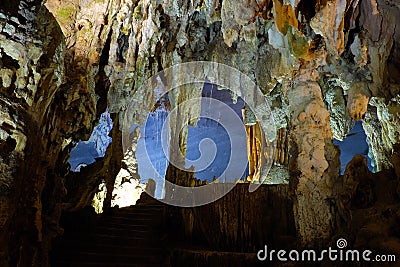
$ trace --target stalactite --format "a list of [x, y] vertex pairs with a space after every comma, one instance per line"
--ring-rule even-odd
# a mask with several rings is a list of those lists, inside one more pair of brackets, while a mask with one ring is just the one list
[[263, 139], [262, 132], [257, 121], [255, 125], [245, 125], [247, 136], [247, 149], [249, 164], [249, 174], [247, 180], [250, 181], [260, 181], [260, 178], [262, 166], [262, 156], [261, 151], [263, 151], [263, 145], [265, 142]]
[[[75, 182], [68, 173], [67, 159], [73, 142], [89, 136], [100, 107], [110, 106], [110, 112], [121, 119], [132, 100], [132, 115], [138, 124], [143, 123], [154, 104], [154, 92], [141, 90], [144, 82], [158, 71], [183, 62], [206, 60], [223, 63], [236, 68], [253, 79], [267, 98], [276, 89], [290, 104], [290, 114], [281, 109], [277, 136], [274, 163], [286, 166], [290, 160], [291, 186], [294, 203], [294, 217], [299, 241], [306, 246], [320, 245], [332, 238], [335, 228], [335, 206], [332, 186], [338, 182], [337, 152], [332, 144], [332, 137], [344, 138], [350, 126], [347, 115], [359, 121], [365, 115], [363, 125], [379, 171], [398, 166], [389, 159], [398, 151], [400, 102], [398, 95], [400, 86], [399, 75], [400, 9], [394, 0], [346, 1], [342, 0], [312, 1], [315, 5], [308, 5], [303, 1], [240, 0], [180, 1], [171, 0], [157, 1], [134, 0], [112, 1], [47, 0], [46, 5], [40, 0], [7, 0], [0, 7], [0, 233], [0, 265], [47, 266], [46, 254], [52, 237], [58, 230], [50, 229], [50, 223], [58, 220], [61, 209], [80, 208], [88, 203], [111, 166], [113, 176], [122, 158], [118, 146], [111, 149], [106, 159], [84, 169]], [[270, 151], [258, 124], [254, 121], [246, 125], [250, 171], [249, 180], [260, 180], [266, 153]], [[190, 122], [194, 124], [200, 110], [197, 104], [181, 110], [174, 131], [178, 133]], [[204, 183], [193, 179], [192, 173], [181, 173], [170, 166], [168, 176], [178, 184], [196, 186]], [[202, 94], [196, 91], [192, 94], [186, 92], [187, 87], [171, 95], [171, 110], [184, 101]], [[382, 178], [378, 196], [384, 196], [396, 181]], [[184, 156], [187, 133], [185, 129], [175, 142]], [[379, 211], [382, 216], [397, 220], [398, 211], [391, 209]], [[390, 230], [386, 228], [385, 244], [397, 242]], [[353, 164], [352, 175], [358, 172], [360, 164]], [[220, 229], [226, 231], [228, 223], [225, 218]], [[359, 210], [357, 215], [366, 218], [365, 211]], [[119, 139], [119, 128], [112, 134]], [[364, 225], [354, 224], [357, 232]], [[381, 179], [382, 175], [376, 174], [371, 179]], [[389, 170], [386, 177], [394, 177]]]
[[[265, 164], [268, 164], [267, 160], [269, 159], [267, 152], [269, 144], [266, 139], [257, 121], [255, 125], [245, 125], [246, 132], [247, 136], [247, 149], [249, 165], [249, 174], [247, 180], [260, 182], [265, 180], [265, 174], [261, 173], [264, 168]], [[288, 164], [288, 147], [287, 130], [284, 128], [282, 128], [277, 131], [277, 137], [275, 143], [276, 147], [274, 151], [274, 156], [273, 160], [272, 165], [287, 166]]]
[[282, 128], [277, 131], [277, 136], [275, 153], [276, 157], [275, 156], [274, 164], [283, 165], [283, 166], [287, 166], [288, 162], [288, 152], [287, 154], [288, 148], [288, 138], [287, 134], [288, 132], [286, 128]]

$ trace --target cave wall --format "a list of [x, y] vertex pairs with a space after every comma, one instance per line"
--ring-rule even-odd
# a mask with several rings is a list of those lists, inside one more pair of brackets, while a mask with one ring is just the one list
[[[137, 122], [144, 122], [148, 112], [152, 107], [152, 93], [140, 94], [138, 89], [147, 78], [161, 70], [178, 63], [198, 60], [215, 61], [235, 67], [253, 79], [262, 90], [271, 104], [277, 128], [284, 128], [289, 138], [287, 167], [291, 175], [291, 188], [295, 195], [293, 212], [298, 236], [302, 243], [320, 245], [327, 241], [337, 227], [337, 213], [328, 200], [335, 199], [334, 185], [337, 181], [339, 172], [338, 152], [332, 143], [332, 137], [344, 138], [354, 120], [362, 119], [377, 171], [392, 168], [391, 156], [399, 137], [399, 36], [400, 11], [397, 2], [389, 0], [333, 1], [220, 0], [193, 1], [111, 0], [87, 1], [70, 0], [66, 1], [48, 0], [45, 5], [38, 1], [8, 1], [0, 9], [0, 118], [0, 191], [1, 263], [16, 263], [46, 266], [46, 254], [52, 236], [58, 233], [59, 211], [89, 205], [92, 197], [104, 176], [111, 177], [107, 187], [112, 189], [114, 177], [121, 164], [120, 128], [115, 128], [113, 134], [117, 141], [110, 147], [105, 160], [87, 169], [86, 184], [79, 191], [79, 177], [69, 174], [67, 160], [70, 149], [78, 139], [87, 139], [98, 115], [108, 107], [115, 118], [122, 122], [122, 113], [133, 97], [137, 104]], [[180, 91], [175, 96], [178, 102], [194, 96]], [[200, 110], [194, 108], [186, 114], [185, 120], [197, 116]], [[184, 134], [178, 142], [184, 144], [186, 139]]]
[[348, 165], [344, 174], [339, 181], [334, 187], [336, 201], [337, 219], [338, 231], [334, 234], [334, 239], [343, 237], [349, 241], [354, 249], [363, 249], [367, 247], [376, 253], [398, 255], [400, 251], [400, 241], [398, 237], [400, 206], [399, 175], [398, 168], [399, 164], [398, 147], [391, 158], [391, 163], [395, 166], [395, 169], [390, 169], [375, 173], [371, 173], [368, 169], [366, 159], [360, 155], [356, 155]]
[[[68, 156], [68, 144], [72, 138], [84, 137], [89, 133], [92, 126], [92, 114], [86, 110], [90, 105], [85, 105], [75, 99], [65, 84], [67, 71], [64, 63], [66, 47], [62, 33], [58, 24], [51, 13], [42, 5], [41, 1], [15, 1], [16, 3], [0, 9], [0, 69], [1, 73], [0, 98], [1, 113], [0, 128], [0, 173], [1, 203], [0, 207], [1, 221], [0, 225], [1, 233], [0, 266], [48, 266], [47, 255], [51, 239], [62, 231], [58, 226], [58, 219], [62, 208], [61, 204], [65, 191], [63, 180], [67, 168], [65, 163]], [[83, 108], [77, 117], [77, 112], [79, 105]], [[74, 93], [79, 95], [79, 89]]]

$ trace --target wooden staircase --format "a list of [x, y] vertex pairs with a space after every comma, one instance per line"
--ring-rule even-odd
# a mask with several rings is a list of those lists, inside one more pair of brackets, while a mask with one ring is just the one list
[[125, 208], [115, 209], [110, 214], [98, 215], [93, 219], [91, 223], [83, 222], [81, 226], [79, 220], [75, 220], [73, 224], [66, 227], [62, 238], [55, 241], [51, 255], [51, 266], [58, 267], [129, 267], [152, 267], [165, 266], [165, 257], [163, 224], [164, 212], [164, 207], [161, 205], [137, 205]]

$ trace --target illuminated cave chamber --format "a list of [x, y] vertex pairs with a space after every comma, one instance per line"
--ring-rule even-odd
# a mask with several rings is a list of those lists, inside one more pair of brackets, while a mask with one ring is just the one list
[[[158, 262], [141, 266], [163, 266], [168, 257], [172, 266], [216, 266], [221, 267], [271, 265], [275, 262], [252, 262], [249, 257], [268, 244], [268, 249], [334, 248], [338, 237], [346, 238], [349, 250], [362, 249], [399, 255], [400, 109], [400, 7], [395, 0], [359, 1], [232, 1], [190, 1], [180, 0], [146, 1], [4, 0], [0, 6], [0, 266], [50, 266], [49, 250], [56, 251], [55, 237], [65, 241], [58, 251], [64, 253], [64, 257], [55, 257], [52, 266], [92, 266], [139, 265], [138, 261], [154, 260], [155, 253], [144, 255], [143, 250], [160, 249]], [[140, 125], [144, 124], [154, 99], [151, 88], [141, 91], [143, 82], [160, 71], [181, 63], [198, 61], [218, 62], [239, 70], [259, 86], [271, 106], [278, 132], [273, 162], [269, 176], [279, 178], [274, 172], [290, 173], [290, 185], [264, 185], [249, 193], [249, 184], [239, 184], [225, 197], [206, 205], [194, 208], [180, 208], [168, 205], [154, 208], [155, 200], [144, 197], [137, 205], [124, 209], [111, 208], [112, 205], [131, 205], [142, 188], [138, 170], [146, 167], [137, 148], [142, 128], [132, 129], [133, 147], [124, 160], [122, 136], [126, 125], [122, 118], [130, 102], [134, 104], [134, 117]], [[371, 173], [365, 164], [365, 158], [356, 156], [347, 166], [346, 174], [340, 178], [340, 150], [334, 147], [332, 137], [345, 141], [355, 137], [348, 134], [356, 121], [361, 119], [377, 173]], [[88, 138], [97, 118], [107, 105], [114, 125], [109, 135], [112, 139], [102, 159], [94, 145], [88, 153], [92, 160], [71, 162], [84, 143], [74, 150], [69, 164], [72, 145]], [[266, 166], [263, 136], [255, 119], [245, 117], [243, 121], [248, 133], [242, 154], [250, 159], [248, 178], [253, 181], [263, 180], [260, 171]], [[182, 144], [195, 147], [188, 150], [187, 159], [195, 159], [199, 148], [191, 138], [198, 139], [194, 120], [192, 127], [187, 127]], [[201, 95], [202, 83], [194, 94], [179, 91], [175, 98], [182, 100]], [[199, 100], [191, 114], [183, 113], [182, 123], [201, 114]], [[150, 228], [142, 214], [159, 217], [159, 223]], [[140, 235], [142, 227], [149, 229], [144, 239], [125, 242]], [[206, 179], [212, 179], [217, 170], [211, 168], [205, 172]], [[98, 212], [104, 207], [105, 214], [93, 214], [92, 202]], [[108, 220], [108, 228], [97, 224]], [[165, 236], [168, 242], [164, 245], [160, 239]], [[155, 164], [160, 170], [169, 166]], [[188, 175], [181, 180], [190, 184]], [[97, 236], [89, 235], [91, 229]], [[247, 94], [251, 88], [243, 88]]]
[[282, 85], [278, 84], [273, 90], [267, 100], [274, 118], [276, 134], [275, 140], [272, 143], [267, 140], [257, 119], [246, 105], [242, 112], [243, 114], [247, 140], [247, 150], [249, 166], [247, 180], [256, 183], [271, 184], [289, 184], [289, 172], [288, 168], [289, 160], [289, 131], [286, 119], [288, 117], [289, 109], [286, 98], [279, 90]]
[[[231, 172], [223, 173], [229, 163], [244, 162], [247, 160], [246, 149], [246, 136], [241, 116], [242, 116], [243, 100], [239, 98], [234, 103], [229, 90], [218, 90], [216, 86], [206, 82], [202, 90], [201, 110], [200, 117], [195, 126], [187, 126], [186, 153], [186, 159], [185, 168], [191, 172], [194, 172], [194, 176], [199, 183], [211, 182], [220, 177], [219, 182], [234, 182], [237, 180], [244, 180], [247, 176], [247, 168], [239, 169], [232, 168]], [[137, 142], [135, 157], [137, 161], [141, 184], [147, 183], [148, 179], [153, 179], [156, 183], [155, 197], [160, 198], [164, 197], [164, 180], [168, 166], [168, 162], [170, 151], [170, 140], [163, 139], [162, 135], [162, 131], [169, 113], [168, 101], [158, 101], [154, 110], [150, 112], [145, 123], [141, 126], [133, 125], [130, 132], [138, 131], [137, 136], [140, 136]], [[240, 124], [229, 124], [229, 128], [235, 130], [228, 133], [220, 119], [224, 116], [238, 116]], [[227, 115], [221, 114], [221, 107], [215, 105], [216, 102], [210, 103], [210, 99], [216, 99], [220, 105], [227, 105], [232, 109], [232, 113]], [[244, 153], [231, 154], [231, 145], [235, 145], [236, 149]], [[210, 149], [216, 150], [212, 157]], [[234, 123], [228, 120], [223, 123]], [[205, 151], [199, 151], [202, 146]], [[194, 165], [189, 164], [196, 161]], [[201, 157], [202, 156], [201, 160], [195, 161]]]
[[[171, 142], [179, 142], [185, 157], [185, 165], [179, 168], [193, 174], [190, 178], [173, 173], [173, 183], [188, 186], [198, 186], [215, 181], [219, 183], [234, 183], [241, 180], [267, 184], [287, 184], [289, 179], [288, 168], [288, 143], [287, 130], [283, 128], [278, 129], [276, 140], [273, 144], [266, 141], [265, 136], [252, 112], [245, 104], [242, 98], [233, 96], [231, 91], [218, 88], [213, 84], [206, 82], [202, 90], [201, 109], [198, 121], [194, 124], [188, 123], [181, 132], [182, 136], [165, 138], [162, 131], [171, 126], [165, 125], [171, 112], [168, 94], [162, 95], [148, 115], [144, 125], [132, 124], [130, 131], [132, 146], [125, 155], [125, 163], [127, 168], [122, 171], [125, 175], [125, 179], [135, 180], [136, 188], [144, 188], [150, 179], [156, 183], [154, 196], [159, 199], [165, 197], [165, 180], [168, 173], [168, 167], [174, 168], [170, 162]], [[113, 192], [113, 199], [128, 199], [120, 194], [132, 196], [129, 189]], [[135, 201], [114, 201], [113, 205], [124, 206], [135, 204]], [[270, 104], [274, 105], [276, 101], [272, 99]], [[275, 150], [271, 150], [271, 145], [275, 145]], [[129, 173], [134, 177], [128, 178]], [[115, 185], [119, 184], [118, 177]], [[274, 161], [267, 163], [268, 159]], [[272, 158], [269, 153], [274, 153]], [[183, 108], [182, 112], [186, 112]]]
[[[174, 183], [189, 186], [197, 186], [215, 181], [225, 183], [233, 183], [239, 180], [270, 184], [287, 184], [289, 179], [287, 167], [288, 161], [288, 141], [286, 129], [282, 128], [277, 131], [277, 138], [275, 144], [275, 151], [270, 150], [272, 145], [266, 141], [265, 136], [254, 116], [245, 105], [244, 101], [239, 97], [233, 97], [229, 90], [219, 89], [216, 85], [205, 82], [202, 93], [200, 117], [196, 124], [187, 126], [187, 133], [186, 140], [183, 144], [185, 152], [185, 169], [194, 173], [193, 178], [183, 177], [181, 182], [179, 177], [174, 177]], [[146, 184], [150, 178], [156, 182], [155, 196], [162, 199], [165, 195], [164, 186], [169, 163], [171, 140], [167, 140], [161, 135], [170, 111], [168, 95], [165, 95], [155, 106], [153, 111], [149, 113], [146, 122], [141, 126], [134, 124], [131, 129], [131, 133], [137, 131], [136, 136], [139, 136], [136, 147], [135, 156], [137, 163], [137, 173], [140, 178], [140, 184]], [[268, 153], [274, 153], [273, 162], [266, 162], [269, 157]], [[228, 115], [224, 107], [229, 106]], [[265, 170], [267, 164], [272, 167]], [[249, 162], [243, 167], [243, 162]], [[131, 158], [128, 153], [127, 158]]]
[[[274, 144], [269, 143], [266, 139], [258, 122], [257, 121], [251, 122], [247, 121], [245, 125], [247, 135], [247, 149], [249, 166], [247, 180], [258, 183], [269, 184], [289, 184], [289, 175], [287, 167], [288, 165], [288, 141], [287, 130], [283, 128], [277, 130], [277, 136]], [[270, 157], [272, 156], [267, 153], [273, 153], [272, 158], [273, 159], [272, 163], [267, 162]], [[274, 149], [269, 148], [274, 145]]]
[[365, 133], [364, 129], [362, 125], [362, 121], [357, 121], [342, 141], [334, 139], [334, 144], [340, 148], [340, 155], [341, 169], [340, 174], [343, 175], [345, 171], [347, 164], [352, 160], [355, 155], [361, 155], [367, 159], [367, 165], [369, 170], [372, 171], [374, 170], [373, 161], [371, 160], [371, 156], [369, 152], [369, 147], [367, 141], [367, 137]]
[[[243, 100], [239, 98], [233, 102], [230, 90], [219, 90], [216, 85], [205, 83], [202, 94], [201, 112], [200, 119], [195, 126], [188, 126], [187, 149], [186, 156], [187, 160], [194, 160], [201, 157], [199, 149], [202, 141], [210, 142], [214, 142], [216, 149], [215, 160], [207, 159], [211, 161], [209, 165], [201, 170], [201, 166], [193, 166], [196, 178], [205, 181], [211, 182], [222, 175], [219, 182], [232, 182], [245, 179], [247, 175], [247, 169], [232, 169], [229, 173], [223, 174], [228, 165], [233, 163], [233, 166], [239, 162], [246, 161], [246, 136], [243, 127], [242, 110], [244, 106]], [[232, 111], [231, 114], [221, 114], [225, 110], [221, 107], [227, 104]], [[240, 118], [240, 124], [233, 120], [229, 120], [230, 117], [236, 115]], [[239, 154], [232, 154], [232, 146], [236, 146], [237, 150], [243, 152]], [[205, 145], [206, 149], [210, 149], [211, 143]], [[215, 99], [219, 101], [213, 102], [209, 101], [208, 99]], [[224, 115], [229, 119], [224, 120]], [[187, 162], [186, 167], [190, 167]], [[202, 165], [203, 161], [198, 164]]]
[[[164, 179], [168, 163], [168, 155], [164, 153], [169, 153], [168, 146], [164, 150], [162, 146], [162, 129], [168, 113], [164, 106], [161, 106], [154, 111], [150, 112], [144, 125], [141, 126], [133, 125], [134, 130], [139, 132], [140, 137], [137, 142], [136, 152], [136, 157], [138, 168], [137, 167], [138, 177], [140, 176], [140, 183], [143, 184], [147, 183], [150, 178], [156, 182], [155, 196], [158, 198], [162, 198], [163, 194], [163, 189]], [[125, 158], [130, 158], [129, 156]]]
[[330, 125], [333, 137], [333, 144], [339, 148], [340, 152], [340, 175], [344, 175], [345, 169], [349, 162], [353, 159], [355, 155], [360, 155], [366, 158], [368, 169], [375, 172], [378, 168], [377, 163], [382, 160], [376, 160], [374, 154], [379, 139], [377, 134], [382, 130], [379, 122], [377, 122], [376, 113], [373, 109], [372, 100], [368, 105], [367, 96], [363, 85], [359, 83], [355, 83], [350, 86], [343, 85], [343, 83], [338, 77], [330, 77], [324, 81], [323, 87], [325, 88], [324, 97], [327, 108], [330, 113]]
[[82, 140], [71, 150], [69, 162], [72, 171], [79, 172], [81, 168], [96, 162], [96, 159], [104, 157], [108, 145], [113, 141], [109, 134], [113, 126], [113, 123], [108, 110], [101, 114], [98, 124], [94, 129], [89, 139], [85, 141]]
[[[81, 140], [77, 144], [71, 151], [69, 162], [72, 172], [80, 172], [81, 169], [94, 163], [100, 159], [104, 158], [107, 149], [113, 139], [109, 136], [113, 126], [113, 122], [107, 109], [105, 112], [101, 114], [98, 124], [94, 128], [92, 133], [89, 139], [85, 141]], [[111, 205], [112, 207], [116, 206], [123, 207], [135, 204], [143, 190], [145, 185], [141, 183], [137, 177], [133, 177], [129, 171], [136, 166], [136, 162], [132, 162], [128, 156], [124, 161], [126, 169], [122, 167], [115, 178], [112, 194]], [[93, 198], [92, 205], [97, 213], [103, 213], [103, 204], [107, 194], [106, 182], [104, 177], [98, 187], [98, 189]]]

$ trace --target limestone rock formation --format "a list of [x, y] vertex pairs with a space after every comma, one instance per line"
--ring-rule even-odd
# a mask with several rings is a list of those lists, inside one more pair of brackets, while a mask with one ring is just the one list
[[[400, 7], [396, 0], [313, 1], [251, 0], [247, 1], [219, 0], [192, 1], [180, 0], [98, 0], [94, 1], [56, 0], [41, 1], [5, 0], [0, 9], [0, 266], [49, 266], [48, 255], [52, 238], [62, 232], [58, 225], [60, 212], [80, 209], [90, 204], [103, 180], [106, 191], [103, 208], [108, 209], [112, 203], [115, 180], [122, 167], [137, 174], [134, 143], [129, 152], [132, 160], [123, 162], [122, 129], [129, 103], [133, 112], [129, 118], [142, 125], [158, 96], [153, 90], [143, 90], [142, 85], [149, 77], [176, 64], [193, 61], [212, 61], [235, 67], [250, 78], [262, 91], [275, 117], [277, 137], [274, 164], [290, 174], [289, 194], [293, 199], [293, 213], [298, 242], [301, 246], [322, 246], [329, 243], [336, 233], [349, 231], [343, 226], [348, 222], [354, 229], [367, 225], [368, 233], [357, 232], [352, 240], [358, 245], [370, 245], [374, 239], [384, 247], [398, 247], [398, 238], [391, 234], [397, 223], [398, 198], [381, 199], [385, 192], [382, 188], [398, 185], [398, 157], [400, 102], [400, 26]], [[113, 140], [102, 159], [76, 173], [72, 173], [67, 162], [72, 147], [80, 140], [88, 139], [97, 119], [108, 107], [114, 124], [110, 136]], [[354, 159], [344, 176], [340, 177], [339, 151], [333, 145], [333, 138], [343, 140], [356, 120], [362, 120], [377, 173], [370, 174], [359, 158]], [[172, 109], [185, 101], [200, 96], [202, 90], [186, 90], [191, 85], [185, 85], [169, 95]], [[174, 130], [179, 131], [188, 120], [194, 125], [200, 113], [200, 102], [183, 109]], [[183, 184], [198, 185], [203, 184], [190, 175], [178, 173], [171, 166], [170, 173]], [[184, 129], [179, 139], [173, 140], [185, 152], [187, 133]], [[362, 208], [371, 209], [379, 204], [378, 213], [368, 225], [369, 217]], [[248, 152], [252, 158], [260, 158], [262, 150]], [[375, 229], [389, 220], [389, 226], [380, 232]], [[381, 188], [373, 189], [373, 184], [381, 184]], [[359, 171], [365, 174], [366, 180], [359, 176]], [[192, 215], [183, 214], [183, 221]], [[387, 173], [393, 179], [383, 178]], [[191, 86], [199, 89], [204, 85]]]
[[[75, 101], [79, 91], [76, 92], [75, 100], [64, 86], [66, 71], [64, 59], [66, 48], [64, 39], [58, 24], [51, 13], [38, 1], [18, 1], [16, 6], [13, 4], [1, 9], [0, 35], [1, 85], [0, 89], [1, 121], [0, 159], [1, 171], [1, 248], [0, 264], [4, 266], [23, 265], [48, 265], [47, 258], [51, 238], [60, 233], [58, 226], [58, 220], [61, 210], [61, 199], [65, 194], [63, 183], [67, 167], [65, 163], [69, 153], [68, 145], [71, 139], [88, 134], [92, 126], [92, 113], [86, 111], [86, 107], [79, 101]], [[76, 113], [79, 106], [82, 113]]]

